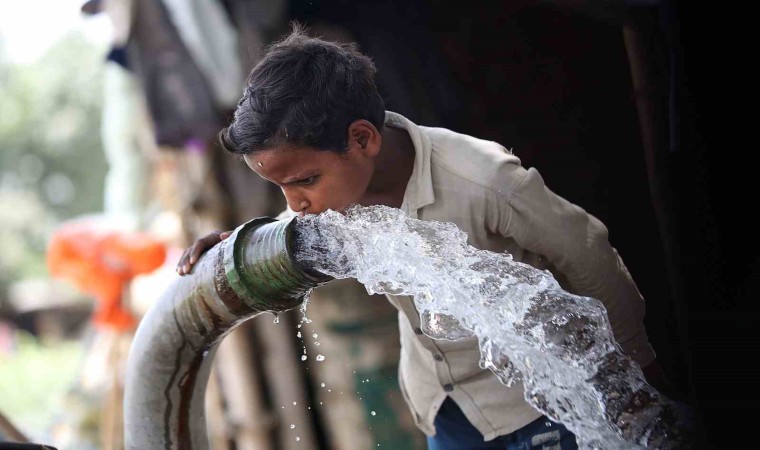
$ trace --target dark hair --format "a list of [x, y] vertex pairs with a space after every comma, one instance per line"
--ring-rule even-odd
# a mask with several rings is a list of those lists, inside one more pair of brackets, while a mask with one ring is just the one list
[[242, 155], [286, 143], [298, 146], [311, 146], [321, 150], [347, 151], [347, 127], [355, 120], [366, 119], [382, 132], [385, 114], [384, 103], [374, 83], [375, 67], [371, 59], [359, 52], [356, 45], [330, 42], [307, 36], [299, 24], [293, 22], [291, 34], [270, 46], [266, 54], [250, 73], [244, 93], [236, 108], [232, 123], [218, 134], [222, 148], [232, 153]]

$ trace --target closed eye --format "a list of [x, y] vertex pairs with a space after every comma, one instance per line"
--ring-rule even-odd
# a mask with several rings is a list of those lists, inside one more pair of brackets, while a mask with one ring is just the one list
[[296, 181], [295, 184], [302, 185], [310, 185], [314, 183], [314, 182], [317, 178], [317, 176], [312, 176], [307, 178], [301, 179]]

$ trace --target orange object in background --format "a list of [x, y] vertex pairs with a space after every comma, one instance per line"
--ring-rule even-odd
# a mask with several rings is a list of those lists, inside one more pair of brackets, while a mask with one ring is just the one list
[[150, 273], [160, 267], [166, 259], [167, 248], [165, 244], [147, 233], [122, 231], [109, 226], [106, 222], [95, 219], [80, 219], [64, 223], [53, 235], [47, 250], [47, 264], [51, 276], [66, 279], [72, 282], [83, 292], [94, 296], [98, 302], [93, 318], [94, 324], [118, 330], [130, 330], [136, 325], [136, 317], [122, 304], [124, 288], [137, 275]]

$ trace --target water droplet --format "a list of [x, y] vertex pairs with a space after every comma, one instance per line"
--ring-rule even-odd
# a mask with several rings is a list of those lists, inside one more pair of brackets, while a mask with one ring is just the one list
[[274, 313], [274, 318], [273, 323], [278, 324], [280, 320], [279, 315], [275, 314]]
[[293, 424], [291, 424], [290, 427], [290, 429], [294, 429], [296, 426]]
[[301, 331], [298, 331], [297, 333], [297, 337], [300, 338], [302, 337]]
[[319, 353], [316, 357], [316, 361], [320, 362], [325, 360], [325, 356], [320, 354]]
[[295, 440], [298, 441], [300, 441], [300, 437], [296, 436]]
[[308, 356], [306, 355], [302, 355], [301, 357], [301, 361], [306, 361], [308, 358]]
[[547, 421], [545, 424], [546, 427], [551, 427], [552, 425], [552, 423]]
[[321, 383], [321, 387], [325, 387], [327, 385], [325, 383]]
[[376, 416], [376, 412], [375, 411], [371, 411], [371, 415], [374, 416]]
[[294, 400], [293, 405], [297, 405], [297, 402], [295, 401]]
[[304, 300], [301, 305], [300, 310], [302, 314], [301, 324], [302, 323], [311, 323], [312, 321], [306, 316], [306, 312], [308, 304], [310, 300], [311, 290], [304, 295]]
[[315, 339], [319, 338], [318, 337], [318, 334], [316, 333], [315, 333], [311, 336]]
[[316, 346], [319, 346], [321, 344], [318, 342], [314, 342], [315, 347]]

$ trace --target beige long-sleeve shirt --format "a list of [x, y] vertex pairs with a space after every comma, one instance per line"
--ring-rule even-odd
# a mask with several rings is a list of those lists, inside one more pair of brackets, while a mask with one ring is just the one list
[[[627, 354], [642, 367], [656, 358], [643, 326], [644, 301], [618, 253], [609, 243], [607, 229], [598, 219], [549, 190], [536, 170], [522, 167], [519, 158], [497, 143], [478, 139], [444, 129], [418, 126], [402, 116], [388, 111], [385, 125], [405, 129], [411, 137], [416, 151], [413, 173], [408, 183], [401, 209], [412, 218], [454, 223], [468, 235], [468, 244], [480, 249], [510, 253], [514, 259], [552, 272], [566, 291], [599, 299], [606, 307], [615, 338]], [[522, 383], [507, 387], [499, 382], [490, 370], [480, 368], [477, 341], [473, 336], [454, 341], [433, 339], [422, 332], [423, 324], [411, 298], [406, 296], [387, 296], [399, 312], [400, 339], [402, 348], [399, 372], [401, 389], [419, 428], [427, 434], [435, 434], [433, 423], [436, 413], [448, 395], [455, 401], [473, 425], [489, 440], [527, 425], [541, 415], [524, 400]]]
[[[415, 148], [414, 168], [400, 209], [413, 218], [454, 223], [468, 235], [468, 244], [480, 249], [510, 253], [515, 260], [551, 271], [566, 291], [600, 300], [606, 307], [615, 338], [627, 354], [642, 367], [653, 361], [655, 354], [649, 342], [643, 325], [644, 301], [618, 253], [609, 243], [607, 229], [598, 219], [549, 190], [536, 170], [522, 167], [519, 158], [497, 143], [483, 140], [444, 129], [418, 126], [397, 113], [386, 112], [386, 125], [403, 129], [409, 133]], [[443, 401], [449, 396], [457, 403], [472, 424], [489, 440], [521, 428], [542, 415], [524, 400], [522, 382], [506, 388], [489, 370], [480, 368], [477, 338], [473, 336], [451, 341], [430, 338], [424, 331], [433, 328], [422, 322], [410, 296], [388, 296], [389, 300], [399, 311], [401, 354], [399, 369], [400, 388], [418, 427], [429, 436], [435, 434], [434, 419]]]

